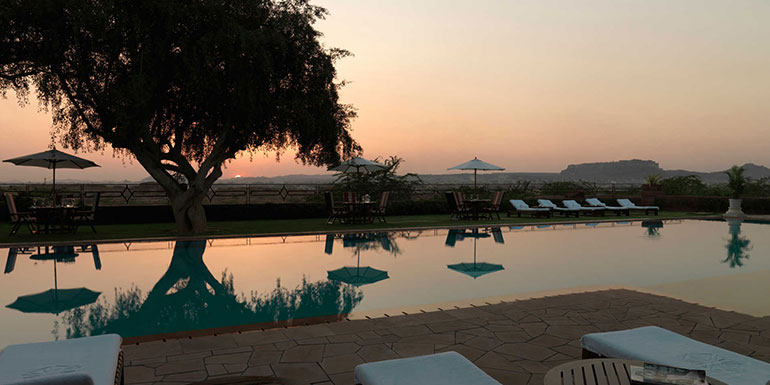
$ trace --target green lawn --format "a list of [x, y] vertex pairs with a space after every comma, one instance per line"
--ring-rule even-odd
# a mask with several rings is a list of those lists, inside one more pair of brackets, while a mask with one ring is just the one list
[[[392, 216], [387, 218], [387, 223], [344, 225], [337, 223], [329, 226], [324, 219], [263, 220], [216, 222], [209, 222], [209, 231], [202, 235], [219, 236], [254, 235], [277, 233], [292, 233], [392, 229], [423, 228], [437, 228], [453, 226], [513, 225], [525, 223], [539, 223], [576, 221], [575, 217], [566, 219], [559, 216], [547, 219], [525, 217], [519, 218], [502, 216], [500, 220], [464, 221], [450, 221], [448, 215], [416, 215], [412, 216]], [[45, 241], [113, 240], [126, 239], [167, 238], [176, 236], [174, 225], [170, 223], [152, 224], [97, 225], [97, 233], [93, 233], [88, 227], [81, 227], [76, 234], [31, 235], [24, 226], [16, 236], [8, 237], [12, 225], [4, 223], [0, 225], [0, 244]], [[628, 217], [618, 217], [611, 215], [604, 217], [580, 217], [578, 221], [643, 219], [644, 218], [666, 219], [673, 218], [693, 218], [711, 216], [716, 214], [700, 213], [674, 212], [665, 211], [656, 216], [632, 215]]]

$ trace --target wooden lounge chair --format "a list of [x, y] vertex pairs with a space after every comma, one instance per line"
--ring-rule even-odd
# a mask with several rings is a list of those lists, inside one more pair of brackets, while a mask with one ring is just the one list
[[496, 191], [491, 200], [489, 206], [483, 208], [483, 211], [488, 214], [490, 219], [492, 219], [492, 215], [496, 215], [498, 220], [500, 218], [499, 211], [500, 207], [503, 197], [503, 191]]
[[638, 206], [636, 205], [628, 199], [617, 199], [618, 204], [622, 207], [627, 208], [630, 210], [643, 211], [647, 216], [650, 212], [657, 216], [659, 212], [659, 206]]
[[37, 218], [30, 212], [19, 212], [16, 207], [13, 195], [10, 193], [4, 193], [6, 203], [9, 213], [10, 221], [13, 226], [9, 235], [12, 236], [16, 234], [22, 225], [26, 225], [31, 235], [37, 233]]
[[629, 208], [614, 206], [608, 206], [597, 198], [587, 198], [586, 201], [587, 205], [591, 207], [597, 207], [604, 208], [608, 212], [614, 213], [618, 216], [624, 214], [629, 217], [630, 213], [630, 209]]
[[579, 217], [580, 213], [579, 209], [559, 207], [551, 201], [547, 199], [538, 199], [539, 207], [549, 208], [553, 212], [558, 213], [566, 217], [572, 216]]
[[123, 383], [123, 354], [121, 348], [122, 338], [115, 334], [103, 335], [48, 342], [13, 345], [7, 346], [0, 354], [0, 384], [14, 384], [37, 385], [51, 384], [66, 385], [119, 385]]
[[339, 220], [341, 223], [345, 223], [345, 220], [350, 211], [348, 207], [344, 206], [334, 206], [333, 195], [331, 191], [326, 191], [324, 194], [327, 208], [329, 215], [327, 220], [327, 224], [333, 224], [335, 220]]
[[692, 369], [705, 369], [707, 376], [729, 385], [763, 385], [770, 382], [770, 364], [744, 355], [694, 340], [668, 330], [655, 326], [648, 326], [633, 329], [584, 335], [581, 339], [581, 345], [583, 349], [583, 358], [607, 357], [641, 361], [670, 366]]
[[535, 207], [531, 207], [525, 202], [522, 200], [512, 199], [509, 201], [514, 208], [506, 213], [509, 217], [514, 214], [519, 217], [523, 214], [529, 214], [533, 217], [551, 217], [551, 210], [548, 208]]
[[584, 214], [589, 214], [593, 216], [604, 216], [606, 210], [604, 208], [583, 206], [578, 203], [577, 201], [573, 200], [563, 200], [562, 203], [567, 208], [580, 210], [579, 211]]
[[374, 362], [359, 365], [355, 367], [354, 376], [354, 383], [362, 385], [460, 385], [500, 385], [500, 383], [492, 378], [466, 358], [455, 351], [405, 358]]
[[73, 216], [73, 233], [76, 232], [79, 226], [87, 225], [91, 228], [94, 233], [96, 232], [94, 225], [96, 211], [98, 207], [100, 199], [100, 192], [96, 192], [94, 198], [93, 203], [89, 210], [76, 211]]
[[379, 201], [377, 207], [372, 210], [371, 214], [381, 222], [379, 223], [386, 223], [385, 215], [389, 197], [389, 190], [382, 193]]

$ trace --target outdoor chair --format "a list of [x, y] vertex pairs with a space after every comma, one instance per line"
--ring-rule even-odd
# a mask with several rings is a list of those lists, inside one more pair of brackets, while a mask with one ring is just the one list
[[519, 217], [521, 217], [521, 214], [529, 214], [533, 217], [544, 217], [548, 218], [551, 217], [551, 210], [548, 208], [535, 207], [531, 207], [525, 202], [522, 200], [512, 199], [509, 201], [514, 208], [506, 213], [509, 217], [515, 214]]
[[492, 215], [496, 215], [498, 220], [500, 218], [499, 213], [500, 207], [503, 197], [503, 191], [496, 191], [491, 200], [489, 206], [483, 208], [484, 212], [488, 214], [490, 219], [492, 219]]
[[114, 334], [103, 335], [49, 342], [10, 345], [0, 352], [0, 384], [41, 385], [47, 384], [70, 385], [119, 385], [123, 383], [123, 354], [121, 348], [121, 336]]
[[37, 218], [30, 212], [19, 212], [16, 207], [13, 194], [6, 192], [4, 195], [9, 214], [11, 224], [13, 225], [9, 236], [12, 236], [16, 234], [22, 225], [26, 225], [31, 235], [37, 233]]
[[500, 383], [492, 378], [466, 358], [455, 351], [449, 351], [443, 353], [366, 363], [356, 366], [354, 372], [354, 383], [358, 385], [390, 385], [394, 384], [403, 385], [500, 385]]
[[579, 210], [581, 213], [588, 214], [595, 216], [605, 216], [605, 208], [584, 206], [580, 205], [577, 201], [573, 200], [563, 200], [562, 203], [566, 208], [575, 209]]
[[456, 193], [450, 191], [446, 191], [445, 196], [450, 214], [450, 220], [455, 219], [465, 219], [469, 213], [469, 210], [460, 208], [463, 207], [459, 205], [457, 200]]
[[78, 227], [82, 225], [88, 225], [92, 230], [95, 234], [96, 230], [94, 224], [96, 212], [99, 204], [100, 198], [100, 192], [96, 192], [94, 198], [93, 203], [89, 210], [74, 211], [73, 219], [73, 233], [77, 231]]
[[345, 220], [350, 211], [348, 207], [344, 206], [342, 207], [334, 205], [333, 194], [331, 191], [327, 191], [324, 193], [328, 214], [329, 212], [329, 216], [327, 219], [327, 224], [333, 224], [335, 220], [339, 220], [341, 223], [345, 223]]
[[668, 330], [655, 326], [647, 326], [633, 329], [584, 335], [581, 339], [581, 345], [583, 349], [583, 358], [593, 358], [604, 357], [634, 360], [690, 369], [704, 369], [708, 376], [729, 385], [764, 385], [770, 382], [770, 364], [753, 358], [711, 345], [697, 341]]
[[457, 208], [458, 212], [457, 219], [469, 219], [471, 215], [471, 208], [465, 205], [464, 201], [465, 197], [464, 193], [459, 191], [452, 192]]
[[357, 196], [356, 192], [343, 192], [343, 203], [352, 203], [356, 202], [357, 198]]
[[589, 198], [585, 200], [589, 206], [603, 208], [609, 212], [614, 212], [618, 216], [624, 214], [628, 217], [631, 211], [627, 208], [615, 206], [608, 206], [597, 198]]
[[646, 214], [652, 213], [657, 216], [659, 212], [659, 206], [638, 206], [636, 205], [628, 199], [617, 199], [618, 204], [622, 207], [626, 208], [630, 210], [642, 211]]
[[577, 218], [579, 217], [580, 211], [579, 209], [559, 207], [551, 201], [547, 199], [538, 199], [539, 207], [544, 207], [549, 209], [553, 212], [559, 213], [566, 217], [573, 215]]
[[390, 191], [386, 191], [381, 194], [380, 200], [378, 203], [377, 207], [372, 210], [372, 216], [376, 218], [382, 223], [386, 223], [385, 215], [388, 202], [389, 195]]

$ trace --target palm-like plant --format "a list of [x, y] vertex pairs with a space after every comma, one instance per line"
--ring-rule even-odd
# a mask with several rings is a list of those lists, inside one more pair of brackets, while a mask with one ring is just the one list
[[648, 185], [651, 186], [655, 186], [660, 185], [660, 184], [662, 180], [662, 175], [658, 174], [652, 174], [647, 176], [646, 176], [645, 180]]
[[731, 197], [734, 199], [739, 199], [742, 195], [745, 189], [746, 185], [747, 179], [744, 175], [744, 168], [735, 165], [725, 172], [729, 178], [728, 182], [728, 186], [731, 191]]

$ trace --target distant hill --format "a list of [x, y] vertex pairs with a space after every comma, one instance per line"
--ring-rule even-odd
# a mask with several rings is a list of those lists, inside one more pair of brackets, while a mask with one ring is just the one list
[[[697, 175], [706, 183], [726, 183], [727, 177], [723, 171], [709, 172], [701, 172], [685, 170], [666, 170], [661, 168], [657, 162], [650, 160], [633, 159], [608, 162], [573, 164], [557, 173], [517, 172], [478, 172], [478, 183], [494, 183], [504, 184], [526, 181], [540, 182], [549, 181], [585, 181], [603, 183], [643, 183], [648, 175], [659, 174], [666, 178], [676, 176]], [[311, 175], [296, 174], [272, 177], [249, 177], [220, 179], [216, 183], [259, 184], [324, 184], [331, 183], [335, 180], [335, 176], [331, 174], [321, 174]], [[430, 184], [467, 184], [473, 182], [473, 172], [457, 172], [444, 174], [424, 174], [418, 175], [424, 182]], [[754, 179], [765, 178], [770, 178], [770, 168], [760, 165], [748, 163], [744, 165], [746, 176]], [[147, 183], [155, 183], [152, 178], [148, 177], [138, 181], [102, 182], [74, 180], [65, 180], [58, 182], [63, 184], [96, 183], [114, 183], [118, 184]], [[12, 180], [4, 183], [14, 183]]]
[[[644, 160], [634, 159], [612, 162], [589, 163], [570, 165], [560, 173], [563, 180], [583, 180], [597, 182], [642, 183], [648, 175], [658, 174], [665, 178], [677, 176], [695, 175], [699, 177], [706, 183], [727, 183], [727, 177], [723, 171], [711, 172], [702, 172], [683, 170], [665, 170], [659, 167], [658, 163], [651, 160]], [[770, 168], [752, 163], [743, 164], [746, 176], [755, 179], [770, 177]]]

